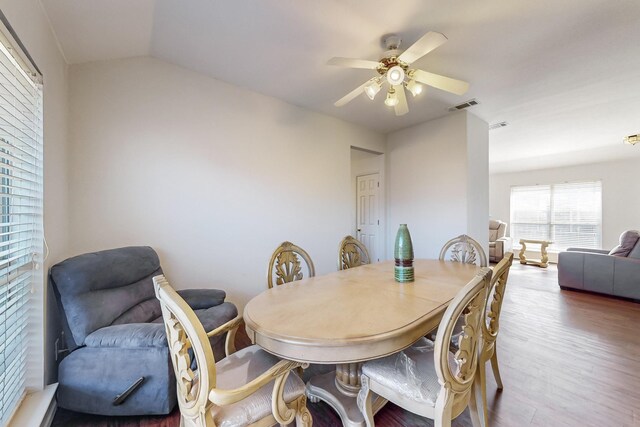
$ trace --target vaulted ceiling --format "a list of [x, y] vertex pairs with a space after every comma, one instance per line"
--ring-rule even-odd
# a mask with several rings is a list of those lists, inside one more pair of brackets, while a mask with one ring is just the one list
[[[640, 4], [632, 0], [506, 0], [406, 0], [400, 1], [364, 0], [183, 0], [42, 0], [66, 59], [71, 64], [146, 55], [150, 55], [266, 95], [386, 133], [448, 114], [448, 107], [474, 97], [481, 103], [468, 110], [490, 123], [507, 120], [509, 126], [490, 132], [492, 172], [555, 166], [640, 156], [640, 148], [622, 144], [622, 136], [640, 132]], [[417, 67], [471, 82], [470, 92], [461, 97], [433, 89], [409, 101], [410, 113], [397, 118], [384, 104], [381, 94], [372, 102], [363, 95], [341, 108], [332, 103], [374, 75], [372, 71], [326, 66], [327, 59], [338, 56], [377, 60], [383, 51], [381, 37], [392, 32], [401, 36], [405, 49], [429, 30], [445, 33], [449, 41], [415, 63]]]

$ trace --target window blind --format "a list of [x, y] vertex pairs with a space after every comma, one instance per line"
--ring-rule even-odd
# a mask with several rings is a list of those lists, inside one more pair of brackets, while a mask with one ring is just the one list
[[30, 314], [29, 298], [35, 286], [42, 286], [41, 277], [35, 270], [35, 259], [42, 251], [42, 104], [42, 86], [37, 75], [31, 73], [4, 36], [0, 40], [0, 425], [4, 425], [12, 415], [25, 392], [26, 365], [28, 354], [28, 338], [26, 333]]
[[571, 247], [596, 248], [601, 248], [601, 222], [602, 186], [600, 181], [545, 185], [511, 187], [511, 235], [516, 243], [521, 239], [550, 240], [554, 242], [552, 247], [561, 250]]

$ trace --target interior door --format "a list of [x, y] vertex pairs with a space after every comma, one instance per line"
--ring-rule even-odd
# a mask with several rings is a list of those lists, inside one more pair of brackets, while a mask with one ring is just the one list
[[379, 245], [380, 239], [379, 192], [379, 173], [357, 176], [357, 189], [356, 193], [357, 199], [357, 239], [361, 241], [368, 249], [372, 262], [380, 261]]

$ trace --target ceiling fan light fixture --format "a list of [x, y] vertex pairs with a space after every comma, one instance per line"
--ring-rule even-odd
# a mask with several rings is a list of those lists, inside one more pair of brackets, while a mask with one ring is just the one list
[[396, 93], [394, 89], [390, 89], [387, 94], [387, 96], [384, 102], [386, 106], [391, 107], [395, 107], [398, 103], [399, 101], [397, 97]]
[[413, 79], [411, 79], [406, 85], [407, 90], [415, 97], [415, 96], [419, 95], [423, 92], [424, 88], [422, 84], [418, 83]]
[[373, 101], [376, 95], [381, 89], [381, 84], [378, 80], [374, 80], [364, 88], [364, 90], [367, 96]]
[[392, 85], [397, 85], [401, 84], [404, 80], [405, 75], [405, 71], [399, 65], [395, 65], [388, 70], [386, 74], [387, 81]]
[[[384, 45], [387, 49], [378, 61], [339, 57], [331, 58], [327, 64], [359, 69], [365, 69], [375, 71], [377, 75], [373, 75], [353, 90], [334, 103], [335, 107], [341, 107], [352, 101], [364, 92], [372, 101], [387, 84], [390, 86], [384, 101], [387, 106], [393, 107], [396, 116], [403, 116], [409, 111], [405, 89], [409, 91], [415, 97], [426, 91], [428, 86], [460, 96], [469, 90], [469, 83], [449, 77], [433, 73], [417, 68], [412, 68], [412, 64], [447, 41], [446, 36], [437, 32], [429, 31], [403, 51], [399, 50], [401, 39], [396, 35], [388, 35], [383, 38]], [[451, 107], [451, 111], [457, 110], [478, 104], [474, 99], [462, 105]]]

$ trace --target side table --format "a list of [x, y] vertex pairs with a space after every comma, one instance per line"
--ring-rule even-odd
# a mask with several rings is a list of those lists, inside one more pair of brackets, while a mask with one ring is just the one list
[[[550, 241], [542, 240], [524, 239], [520, 239], [521, 249], [519, 253], [519, 259], [521, 264], [525, 264], [534, 265], [538, 266], [542, 268], [547, 268], [548, 264], [548, 260], [547, 247], [554, 242]], [[540, 245], [541, 259], [527, 259], [525, 255], [526, 247], [526, 243], [532, 244], [536, 244]]]

